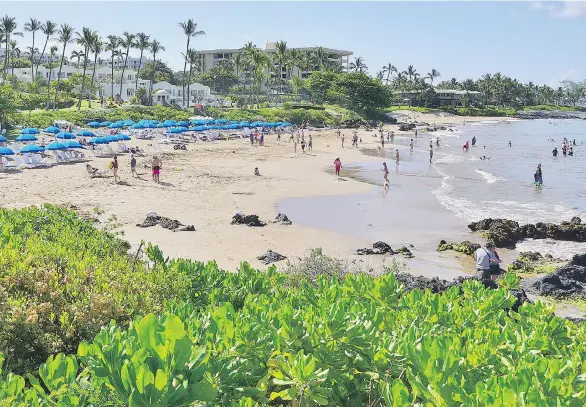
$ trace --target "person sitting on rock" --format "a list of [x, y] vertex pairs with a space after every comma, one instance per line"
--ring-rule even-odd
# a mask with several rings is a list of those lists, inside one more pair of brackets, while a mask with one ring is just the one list
[[475, 251], [475, 255], [477, 270], [478, 272], [476, 277], [481, 280], [490, 280], [495, 281], [503, 273], [499, 265], [501, 261], [495, 253], [496, 248], [493, 242], [489, 242]]
[[254, 174], [255, 176], [259, 176], [261, 175], [259, 171], [258, 167], [255, 167]]

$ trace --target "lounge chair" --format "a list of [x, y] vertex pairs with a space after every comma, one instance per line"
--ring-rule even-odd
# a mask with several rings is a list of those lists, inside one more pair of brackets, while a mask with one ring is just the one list
[[49, 166], [52, 165], [42, 158], [40, 154], [31, 154], [32, 164], [36, 166]]
[[110, 170], [100, 170], [97, 168], [93, 167], [89, 164], [86, 164], [86, 170], [90, 178], [101, 177], [105, 176], [109, 171]]

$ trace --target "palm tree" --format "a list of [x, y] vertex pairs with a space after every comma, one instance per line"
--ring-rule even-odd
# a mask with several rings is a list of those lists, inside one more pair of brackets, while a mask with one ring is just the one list
[[49, 108], [50, 98], [50, 87], [53, 68], [53, 59], [58, 50], [57, 46], [51, 46], [50, 50], [50, 54], [49, 71], [49, 75], [47, 89], [47, 93], [46, 110], [50, 109]]
[[122, 71], [120, 82], [120, 95], [122, 98], [122, 87], [124, 78], [124, 74], [126, 67], [129, 54], [131, 46], [132, 47], [134, 47], [134, 43], [135, 35], [127, 32], [122, 33], [124, 37], [125, 38], [121, 39], [120, 45], [125, 49], [125, 59]]
[[433, 83], [434, 79], [439, 77], [441, 76], [440, 72], [435, 69], [432, 69], [430, 73], [427, 74], [427, 78], [430, 79], [430, 84], [433, 88]]
[[240, 80], [240, 72], [244, 65], [244, 56], [241, 54], [237, 54], [233, 60], [235, 69], [236, 69], [236, 75], [238, 79], [239, 82]]
[[94, 58], [93, 69], [90, 86], [90, 92], [88, 96], [88, 107], [91, 108], [91, 102], [93, 95], [94, 97], [93, 90], [94, 80], [96, 71], [98, 55], [103, 51], [104, 44], [101, 39], [96, 32], [90, 47], [90, 51], [94, 52]]
[[118, 48], [120, 44], [120, 38], [114, 35], [108, 35], [107, 37], [108, 41], [105, 45], [105, 51], [111, 51], [111, 97], [114, 98], [114, 57], [119, 55]]
[[317, 47], [314, 54], [315, 56], [315, 61], [320, 70], [325, 66], [328, 60], [328, 56], [325, 50], [321, 47]]
[[[192, 37], [196, 37], [201, 35], [205, 35], [205, 32], [197, 29], [197, 23], [194, 22], [193, 19], [189, 19], [184, 22], [180, 22], [179, 25], [183, 30], [184, 34], [187, 36], [186, 53], [182, 55], [186, 56], [190, 48], [190, 41]], [[188, 62], [187, 59], [184, 59], [184, 63], [182, 83], [183, 106], [185, 106], [185, 76]]]
[[58, 31], [57, 30], [58, 36], [58, 41], [63, 44], [62, 54], [58, 73], [57, 84], [53, 106], [53, 110], [55, 110], [57, 106], [57, 100], [60, 80], [61, 78], [62, 67], [65, 59], [66, 46], [73, 41], [74, 28], [66, 24], [62, 24]]
[[380, 72], [377, 72], [376, 76], [378, 77], [376, 78], [382, 81], [384, 77], [384, 73], [383, 71], [378, 71]]
[[[10, 53], [11, 63], [11, 76], [14, 76], [14, 69], [15, 65], [14, 60], [14, 56], [17, 55], [17, 58], [20, 57], [21, 51], [18, 47], [17, 45], [18, 45], [16, 41], [12, 40], [9, 45], [10, 45], [10, 51], [6, 51]], [[33, 76], [32, 81], [34, 81], [34, 77]]]
[[190, 95], [190, 87], [193, 70], [194, 65], [196, 65], [198, 61], [198, 55], [195, 49], [188, 49], [187, 53], [186, 55], [182, 53], [182, 55], [189, 65], [189, 70], [187, 84], [187, 105], [189, 108], [191, 96]]
[[419, 75], [413, 65], [409, 65], [404, 73], [405, 74], [409, 77], [409, 81], [412, 82], [414, 77], [420, 76]]
[[297, 76], [300, 77], [301, 75], [301, 71], [300, 66], [303, 62], [301, 60], [302, 56], [301, 52], [297, 49], [291, 49], [289, 53], [289, 60], [291, 72], [289, 75], [290, 78], [292, 76], [292, 72], [294, 67], [297, 68]]
[[41, 30], [45, 36], [45, 41], [42, 52], [36, 65], [36, 71], [38, 74], [38, 68], [40, 64], [40, 62], [45, 52], [50, 37], [54, 35], [56, 31], [57, 25], [48, 19], [44, 24], [41, 25]]
[[81, 107], [81, 102], [85, 92], [86, 84], [86, 72], [88, 59], [90, 50], [93, 46], [93, 42], [97, 36], [97, 33], [84, 26], [81, 33], [76, 33], [78, 37], [76, 43], [83, 47], [85, 56], [83, 65], [82, 84], [78, 102], [78, 111]]
[[279, 72], [277, 77], [279, 81], [279, 90], [282, 94], [282, 67], [286, 64], [287, 54], [287, 41], [280, 41], [276, 43], [276, 49], [275, 58], [278, 64], [279, 68]]
[[5, 47], [5, 53], [4, 70], [3, 77], [5, 80], [7, 75], [8, 69], [8, 62], [9, 52], [8, 52], [10, 40], [12, 35], [22, 36], [23, 34], [15, 31], [17, 28], [17, 24], [15, 18], [5, 15], [0, 21], [0, 32], [4, 35]]
[[382, 68], [382, 73], [385, 74], [386, 72], [386, 77], [385, 81], [387, 85], [388, 85], [391, 76], [393, 72], [397, 73], [397, 68], [393, 65], [390, 63], [387, 64], [387, 65]]
[[349, 66], [351, 70], [354, 70], [354, 72], [358, 72], [362, 73], [368, 69], [362, 57], [357, 57], [354, 62], [350, 63], [350, 66]]
[[[41, 25], [40, 21], [37, 20], [33, 18], [30, 18], [29, 22], [25, 23], [24, 28], [26, 32], [31, 32], [32, 34], [32, 45], [33, 51], [35, 48], [35, 36], [36, 32], [40, 30], [42, 28]], [[33, 83], [35, 78], [34, 65], [34, 52], [32, 52], [31, 55], [31, 76]]]
[[149, 104], [152, 105], [152, 94], [153, 84], [155, 79], [155, 75], [157, 66], [157, 62], [156, 57], [159, 52], [165, 51], [165, 47], [160, 44], [157, 40], [153, 40], [150, 44], [149, 50], [152, 54], [153, 66], [151, 79], [149, 89]]
[[144, 33], [137, 33], [136, 36], [136, 40], [134, 46], [135, 48], [140, 50], [140, 55], [138, 69], [136, 77], [135, 86], [135, 93], [138, 87], [138, 82], [143, 56], [144, 50], [148, 49], [150, 44], [149, 43], [150, 36], [149, 36]]
[[71, 53], [70, 58], [72, 59], [76, 58], [77, 60], [77, 62], [76, 67], [79, 68], [80, 64], [80, 59], [85, 56], [84, 52], [82, 51], [73, 50]]

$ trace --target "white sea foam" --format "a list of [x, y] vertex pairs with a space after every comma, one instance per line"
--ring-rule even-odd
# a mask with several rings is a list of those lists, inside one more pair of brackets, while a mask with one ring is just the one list
[[453, 131], [441, 130], [426, 133], [433, 137], [448, 138], [459, 138], [461, 134], [460, 130], [454, 127]]
[[527, 239], [516, 244], [516, 249], [520, 251], [536, 251], [542, 254], [550, 254], [554, 257], [564, 259], [570, 259], [573, 255], [578, 254], [586, 253], [586, 243], [562, 241], [558, 241], [550, 239]]
[[498, 181], [504, 181], [505, 179], [497, 176], [488, 172], [483, 171], [476, 168], [475, 172], [479, 174], [490, 184], [494, 183]]
[[436, 161], [437, 164], [450, 164], [467, 162], [478, 161], [478, 158], [473, 155], [469, 154], [463, 155], [465, 154], [452, 155], [454, 154], [449, 154], [437, 160]]

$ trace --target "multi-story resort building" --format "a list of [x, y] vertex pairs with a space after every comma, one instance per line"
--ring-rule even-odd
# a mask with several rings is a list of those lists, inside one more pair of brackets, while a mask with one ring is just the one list
[[[223, 61], [233, 60], [238, 55], [244, 53], [244, 49], [215, 49], [213, 50], [206, 50], [198, 51], [200, 62], [200, 67], [203, 72], [208, 71], [219, 64]], [[320, 47], [327, 55], [328, 62], [338, 62], [343, 70], [348, 70], [349, 66], [349, 58], [353, 53], [349, 51]], [[281, 79], [287, 79], [292, 76], [300, 76], [305, 79], [313, 70], [318, 70], [317, 65], [315, 67], [300, 71], [298, 67], [288, 68], [282, 66], [281, 73]], [[276, 53], [276, 42], [269, 42], [266, 45], [264, 52], [271, 53]], [[302, 53], [306, 51], [311, 51], [315, 52], [319, 47], [302, 47], [300, 48], [289, 48], [290, 51], [294, 49]], [[233, 71], [236, 73], [236, 66]], [[279, 65], [275, 63], [275, 68]]]

